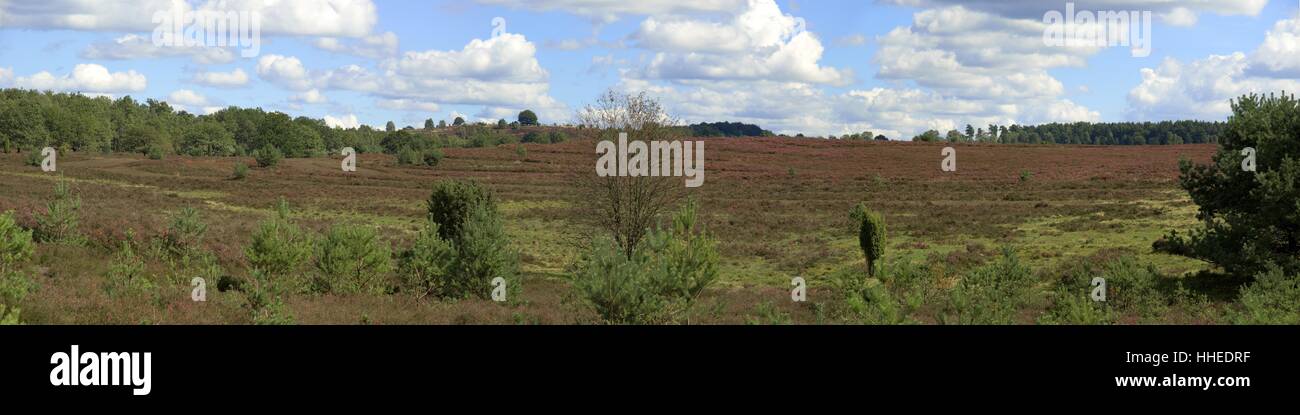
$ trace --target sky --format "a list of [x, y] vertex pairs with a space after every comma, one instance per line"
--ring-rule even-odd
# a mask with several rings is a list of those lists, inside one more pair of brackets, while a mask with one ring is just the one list
[[[1081, 13], [1065, 17], [1069, 4], [1048, 0], [459, 0], [0, 0], [0, 86], [164, 101], [198, 115], [228, 106], [253, 107], [322, 119], [335, 126], [422, 126], [425, 119], [513, 120], [523, 108], [537, 112], [543, 123], [570, 123], [604, 91], [647, 92], [683, 123], [731, 121], [754, 123], [779, 133], [825, 136], [869, 131], [902, 140], [929, 129], [944, 131], [973, 126], [1085, 121], [1226, 120], [1231, 99], [1245, 94], [1300, 90], [1300, 0], [1081, 0], [1071, 3], [1075, 12], [1150, 12], [1151, 27], [1089, 24]], [[184, 45], [160, 16], [185, 16], [172, 11], [235, 12], [245, 27], [258, 15], [258, 42], [222, 47], [210, 36], [203, 44]], [[1130, 45], [1061, 45], [1046, 41], [1055, 24], [1053, 12], [1083, 26], [1111, 31]], [[1135, 48], [1146, 33], [1150, 48]]]

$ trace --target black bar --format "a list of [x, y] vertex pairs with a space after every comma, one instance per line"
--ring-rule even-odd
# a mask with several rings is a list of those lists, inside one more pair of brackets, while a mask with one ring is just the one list
[[[1028, 393], [1066, 398], [1101, 394], [1135, 397], [1174, 395], [1225, 397], [1288, 394], [1297, 389], [1298, 358], [1291, 340], [1300, 327], [1200, 327], [1176, 326], [1068, 327], [921, 327], [917, 326], [743, 327], [527, 327], [304, 326], [300, 327], [195, 326], [127, 327], [83, 326], [23, 326], [0, 328], [0, 359], [4, 368], [0, 388], [18, 399], [49, 402], [86, 398], [126, 403], [187, 402], [217, 394], [233, 402], [329, 397], [347, 400], [419, 398], [424, 395], [489, 397], [517, 392], [544, 395], [599, 391], [608, 395], [655, 393], [695, 393], [723, 386], [757, 396], [813, 392], [822, 399], [848, 399], [864, 389], [879, 397], [906, 392], [1016, 396]], [[50, 382], [52, 354], [69, 352], [73, 344], [82, 352], [151, 352], [151, 393], [134, 397], [131, 386], [53, 386]], [[1115, 376], [1172, 376], [1249, 377], [1249, 387], [1116, 387]], [[1127, 353], [1172, 354], [1179, 352], [1249, 352], [1244, 363], [1130, 363]]]

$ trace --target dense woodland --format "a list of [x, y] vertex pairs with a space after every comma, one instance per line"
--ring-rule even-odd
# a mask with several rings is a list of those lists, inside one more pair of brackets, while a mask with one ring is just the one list
[[151, 99], [141, 102], [128, 96], [117, 99], [69, 94], [7, 89], [0, 92], [0, 146], [5, 152], [26, 151], [47, 146], [81, 152], [133, 152], [159, 157], [169, 154], [197, 156], [239, 156], [272, 151], [291, 158], [316, 157], [350, 146], [360, 152], [385, 152], [401, 156], [406, 152], [417, 152], [422, 160], [441, 147], [479, 147], [521, 142], [547, 143], [565, 141], [566, 135], [538, 127], [532, 111], [521, 112], [523, 122], [488, 124], [468, 124], [458, 118], [453, 126], [435, 128], [432, 120], [427, 120], [424, 131], [409, 127], [398, 130], [391, 121], [384, 131], [367, 126], [351, 129], [332, 128], [320, 119], [293, 117], [280, 112], [232, 107], [201, 116], [177, 110], [165, 102]]
[[775, 134], [756, 125], [733, 122], [717, 122], [715, 123], [705, 123], [695, 124], [688, 126], [691, 136], [696, 137], [767, 137], [774, 136]]
[[[563, 133], [542, 128], [533, 111], [522, 112], [518, 121], [500, 120], [494, 125], [480, 123], [470, 124], [458, 118], [449, 128], [445, 122], [426, 121], [423, 129], [408, 127], [399, 130], [391, 121], [383, 131], [364, 126], [353, 129], [330, 128], [323, 120], [233, 106], [202, 117], [173, 108], [166, 102], [150, 99], [140, 102], [128, 96], [117, 99], [70, 94], [7, 89], [0, 91], [0, 149], [6, 152], [23, 151], [49, 146], [72, 151], [143, 153], [156, 158], [169, 154], [197, 156], [235, 156], [274, 151], [290, 158], [320, 156], [349, 146], [360, 152], [385, 152], [413, 162], [440, 158], [438, 147], [477, 147], [516, 143], [553, 143], [568, 139]], [[943, 135], [933, 130], [913, 138], [917, 141], [986, 142], [997, 143], [1129, 145], [1215, 143], [1226, 125], [1222, 122], [1170, 121], [1155, 123], [1086, 123], [973, 127]], [[756, 125], [728, 122], [686, 125], [684, 133], [701, 137], [766, 137], [774, 134]], [[888, 140], [883, 136], [868, 132], [837, 137], [850, 140]]]

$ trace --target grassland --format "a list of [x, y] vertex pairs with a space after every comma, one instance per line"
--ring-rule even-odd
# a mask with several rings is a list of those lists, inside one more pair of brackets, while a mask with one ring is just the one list
[[[1105, 257], [1129, 256], [1174, 279], [1208, 269], [1208, 264], [1152, 252], [1151, 244], [1168, 230], [1194, 228], [1196, 208], [1177, 185], [1179, 158], [1205, 163], [1217, 148], [1212, 145], [1111, 147], [1083, 146], [958, 145], [958, 171], [940, 172], [941, 145], [766, 138], [706, 140], [706, 184], [695, 191], [706, 228], [719, 240], [722, 257], [721, 280], [696, 308], [689, 322], [709, 324], [778, 323], [827, 323], [826, 305], [838, 298], [829, 279], [838, 270], [863, 265], [847, 216], [858, 201], [884, 214], [891, 230], [886, 262], [894, 266], [912, 264], [937, 270], [945, 287], [962, 272], [997, 259], [1002, 247], [1012, 247], [1037, 274], [1039, 292], [1048, 292], [1061, 269]], [[270, 216], [276, 199], [283, 196], [294, 206], [301, 224], [318, 232], [341, 221], [377, 225], [394, 247], [407, 245], [424, 218], [429, 185], [440, 178], [472, 179], [488, 185], [500, 198], [508, 232], [520, 253], [525, 277], [521, 300], [505, 305], [476, 300], [443, 302], [398, 295], [297, 295], [286, 299], [299, 324], [563, 324], [592, 322], [593, 318], [571, 294], [565, 271], [581, 253], [590, 227], [575, 207], [586, 201], [573, 184], [575, 175], [590, 174], [595, 158], [592, 141], [576, 140], [560, 144], [529, 146], [522, 160], [514, 147], [446, 150], [447, 157], [437, 168], [400, 167], [390, 155], [361, 155], [358, 173], [341, 172], [338, 158], [290, 159], [271, 169], [254, 169], [246, 180], [230, 179], [236, 159], [172, 157], [156, 161], [133, 155], [61, 154], [58, 174], [24, 166], [21, 154], [0, 154], [0, 211], [11, 210], [29, 227], [46, 202], [58, 177], [67, 178], [83, 201], [80, 226], [90, 242], [83, 246], [40, 245], [33, 265], [38, 289], [22, 303], [23, 321], [32, 324], [250, 324], [237, 294], [210, 289], [207, 303], [190, 302], [188, 279], [194, 265], [151, 258], [146, 271], [160, 284], [150, 296], [108, 296], [101, 287], [117, 245], [130, 234], [142, 241], [164, 234], [168, 214], [189, 206], [198, 209], [210, 227], [203, 246], [217, 258], [213, 274], [247, 276], [242, 250], [258, 221]], [[812, 287], [807, 304], [790, 302], [790, 279], [804, 276]], [[1180, 309], [1167, 322], [1209, 322]], [[936, 322], [922, 310], [915, 322]], [[1032, 306], [1022, 322], [1034, 322]]]

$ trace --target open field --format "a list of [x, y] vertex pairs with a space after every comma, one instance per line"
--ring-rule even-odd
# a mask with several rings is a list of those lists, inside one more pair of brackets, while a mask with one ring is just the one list
[[[1196, 208], [1177, 184], [1179, 158], [1205, 163], [1218, 147], [1211, 145], [1149, 146], [1080, 146], [958, 145], [958, 171], [940, 172], [941, 144], [766, 138], [706, 140], [706, 184], [692, 192], [700, 202], [704, 226], [719, 240], [722, 259], [720, 281], [694, 310], [690, 323], [825, 323], [824, 307], [833, 297], [828, 275], [864, 263], [847, 215], [860, 200], [884, 214], [890, 229], [887, 264], [929, 264], [945, 287], [962, 271], [994, 260], [1003, 247], [1014, 247], [1022, 261], [1037, 271], [1038, 292], [1050, 291], [1058, 269], [1102, 257], [1130, 256], [1172, 278], [1207, 269], [1206, 263], [1152, 252], [1151, 244], [1168, 230], [1196, 227]], [[376, 225], [394, 246], [407, 246], [423, 221], [430, 183], [441, 178], [474, 179], [496, 191], [525, 276], [521, 300], [506, 306], [479, 300], [444, 302], [401, 295], [296, 295], [285, 299], [299, 324], [475, 324], [588, 323], [594, 318], [573, 297], [565, 272], [583, 251], [588, 225], [575, 208], [585, 200], [572, 184], [577, 174], [590, 174], [595, 158], [592, 141], [575, 140], [560, 144], [529, 146], [522, 160], [513, 146], [478, 149], [446, 149], [447, 157], [437, 168], [400, 167], [390, 155], [362, 154], [357, 173], [341, 172], [338, 158], [288, 159], [270, 170], [254, 169], [246, 180], [230, 180], [234, 159], [173, 157], [152, 161], [136, 155], [61, 154], [58, 175], [24, 165], [21, 154], [0, 154], [0, 211], [13, 210], [28, 227], [50, 197], [57, 177], [66, 177], [82, 200], [81, 228], [90, 241], [84, 246], [40, 245], [35, 258], [37, 290], [22, 303], [23, 321], [32, 324], [246, 324], [252, 321], [234, 292], [219, 292], [211, 281], [206, 304], [189, 301], [190, 265], [149, 260], [148, 271], [160, 285], [153, 297], [111, 297], [100, 288], [116, 248], [130, 232], [138, 241], [162, 235], [169, 214], [187, 206], [198, 209], [209, 226], [205, 247], [217, 257], [215, 275], [247, 276], [242, 250], [258, 221], [270, 216], [277, 197], [286, 197], [301, 224], [318, 232], [342, 220]], [[790, 279], [804, 276], [812, 287], [807, 304], [790, 302]], [[1207, 322], [1196, 316], [1174, 311], [1168, 322]], [[936, 322], [920, 310], [917, 323]]]

